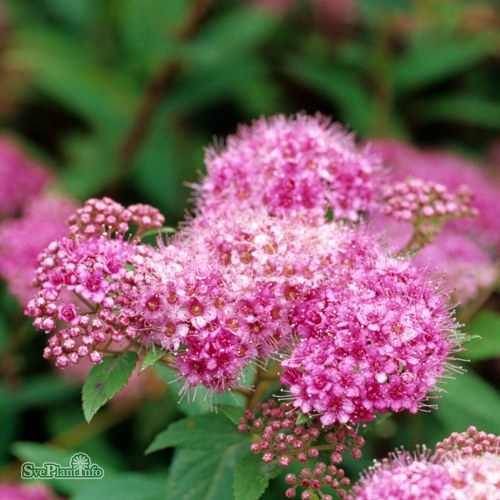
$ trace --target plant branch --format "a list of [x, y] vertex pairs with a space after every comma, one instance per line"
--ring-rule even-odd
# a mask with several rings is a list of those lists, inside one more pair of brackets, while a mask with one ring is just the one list
[[[154, 114], [163, 97], [176, 77], [181, 72], [183, 64], [179, 61], [168, 59], [153, 76], [147, 87], [145, 94], [128, 133], [125, 137], [118, 151], [118, 161], [121, 166], [125, 167], [132, 163], [148, 134]], [[180, 42], [186, 42], [193, 38], [198, 32], [209, 13], [212, 5], [212, 0], [196, 0], [186, 23], [178, 32], [175, 38]]]

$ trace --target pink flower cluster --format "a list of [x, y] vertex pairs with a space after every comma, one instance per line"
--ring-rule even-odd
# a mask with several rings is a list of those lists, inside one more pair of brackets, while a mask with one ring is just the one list
[[[265, 403], [259, 403], [254, 410], [247, 410], [245, 416], [240, 419], [238, 429], [242, 432], [252, 432], [255, 437], [251, 446], [252, 453], [262, 454], [263, 463], [269, 463], [276, 460], [280, 467], [286, 468], [296, 461], [304, 465], [298, 474], [288, 473], [285, 480], [289, 487], [284, 495], [288, 498], [295, 498], [297, 488], [303, 488], [301, 499], [308, 499], [320, 493], [322, 499], [331, 499], [331, 495], [323, 493], [325, 489], [334, 489], [340, 497], [346, 496], [344, 488], [350, 484], [350, 480], [345, 476], [345, 471], [339, 467], [344, 454], [348, 453], [357, 460], [363, 455], [360, 449], [364, 444], [364, 439], [353, 430], [346, 427], [330, 428], [327, 434], [323, 433], [323, 426], [316, 418], [301, 425], [297, 414], [290, 403], [277, 404], [273, 399]], [[330, 452], [329, 464], [316, 460], [320, 455], [320, 450]], [[315, 460], [313, 471], [306, 466], [309, 459]]]
[[[376, 411], [417, 411], [447, 369], [447, 358], [460, 346], [455, 323], [446, 307], [447, 299], [404, 259], [394, 259], [362, 228], [325, 220], [330, 209], [335, 218], [356, 221], [371, 208], [380, 182], [381, 166], [366, 149], [357, 149], [351, 137], [321, 116], [311, 117], [301, 114], [289, 119], [279, 116], [242, 128], [219, 154], [213, 149], [207, 153], [208, 175], [199, 188], [198, 212], [170, 242], [159, 242], [158, 249], [142, 244], [139, 237], [146, 229], [158, 229], [164, 220], [157, 210], [140, 204], [126, 208], [109, 199], [91, 200], [70, 219], [70, 236], [50, 244], [40, 257], [36, 284], [41, 290], [26, 308], [36, 327], [51, 334], [44, 356], [55, 359], [59, 368], [78, 363], [84, 357], [97, 364], [113, 343], [125, 340], [142, 345], [152, 343], [169, 351], [173, 366], [185, 380], [184, 391], [201, 384], [218, 392], [247, 384], [243, 370], [249, 363], [268, 368], [281, 359], [279, 369], [292, 401], [291, 406], [319, 419], [323, 425], [350, 424], [373, 419]], [[138, 227], [134, 237], [129, 236], [130, 225]]]
[[81, 358], [87, 358], [95, 364], [102, 360], [102, 352], [112, 341], [118, 342], [123, 339], [124, 321], [117, 311], [125, 292], [133, 281], [133, 271], [127, 267], [140, 265], [150, 250], [147, 246], [139, 244], [137, 239], [124, 239], [131, 223], [138, 223], [138, 232], [153, 228], [159, 228], [163, 221], [156, 209], [149, 209], [143, 205], [126, 208], [111, 200], [106, 198], [101, 200], [91, 199], [70, 218], [72, 236], [50, 243], [46, 250], [40, 255], [35, 284], [40, 290], [35, 298], [28, 303], [26, 313], [34, 318], [34, 326], [48, 333], [53, 333], [44, 352], [44, 358], [55, 358], [57, 366], [62, 368], [79, 362]]
[[228, 136], [226, 146], [220, 151], [216, 148], [208, 149], [206, 155], [207, 175], [198, 188], [200, 193], [199, 207], [202, 212], [223, 207], [227, 210], [265, 207], [272, 214], [279, 217], [288, 216], [301, 216], [313, 221], [323, 221], [328, 210], [332, 210], [335, 219], [357, 221], [363, 213], [372, 210], [377, 190], [380, 185], [382, 170], [377, 157], [372, 155], [367, 148], [362, 150], [356, 147], [352, 136], [347, 134], [339, 124], [331, 125], [328, 119], [318, 114], [314, 117], [299, 114], [291, 118], [280, 115], [271, 118], [257, 120], [250, 126], [241, 126], [235, 136]]
[[35, 291], [32, 284], [37, 266], [37, 257], [46, 247], [49, 243], [62, 237], [67, 231], [66, 219], [76, 210], [76, 202], [63, 196], [44, 195], [32, 199], [25, 207], [22, 217], [15, 219], [7, 219], [0, 224], [0, 277], [6, 281], [10, 292], [17, 298], [20, 303], [27, 303], [32, 297]]
[[500, 498], [500, 436], [480, 432], [471, 426], [465, 433], [454, 433], [443, 442], [436, 445], [436, 452], [432, 455], [427, 451], [413, 456], [403, 451], [396, 452], [390, 458], [376, 464], [351, 490], [349, 497], [354, 500], [377, 500], [383, 498], [416, 500], [437, 498], [447, 500], [490, 499]]
[[33, 161], [27, 158], [17, 144], [11, 139], [4, 136], [0, 138], [0, 179], [2, 179], [0, 186], [0, 218], [17, 214], [28, 199], [40, 193], [49, 184], [51, 177], [49, 172]]

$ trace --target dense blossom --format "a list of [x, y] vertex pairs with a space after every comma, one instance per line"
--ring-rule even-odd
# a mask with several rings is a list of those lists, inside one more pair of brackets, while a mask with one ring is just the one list
[[130, 327], [141, 331], [143, 336], [164, 348], [176, 351], [176, 367], [186, 378], [189, 387], [202, 383], [217, 390], [223, 390], [235, 384], [242, 368], [258, 355], [268, 356], [289, 345], [294, 338], [289, 316], [291, 311], [307, 289], [314, 287], [331, 266], [336, 250], [336, 242], [345, 237], [346, 231], [330, 223], [317, 228], [300, 221], [273, 218], [264, 212], [249, 210], [232, 214], [230, 218], [212, 214], [196, 218], [179, 234], [175, 240], [145, 261], [136, 271], [137, 300], [130, 300], [131, 306], [122, 313], [132, 319]]
[[389, 140], [381, 140], [370, 144], [372, 150], [377, 153], [392, 170], [391, 174], [394, 179], [401, 181], [411, 176], [425, 180], [443, 184], [450, 192], [459, 192], [464, 186], [474, 194], [472, 205], [478, 212], [478, 217], [462, 219], [455, 222], [451, 220], [448, 224], [459, 232], [466, 233], [500, 255], [500, 233], [498, 229], [498, 200], [500, 196], [500, 186], [491, 179], [487, 171], [479, 166], [450, 153], [420, 150], [408, 144]]
[[[360, 449], [364, 444], [364, 439], [352, 429], [341, 426], [325, 429], [318, 419], [312, 419], [302, 423], [298, 414], [290, 403], [277, 404], [273, 399], [265, 403], [258, 403], [255, 409], [247, 410], [244, 417], [240, 419], [238, 427], [240, 432], [249, 432], [253, 434], [251, 449], [252, 453], [261, 455], [264, 463], [276, 463], [283, 468], [287, 468], [296, 461], [305, 466], [296, 474], [288, 473], [285, 480], [289, 487], [284, 495], [289, 498], [295, 497], [297, 488], [303, 489], [301, 498], [310, 498], [310, 495], [320, 493], [323, 499], [332, 497], [324, 491], [336, 490], [339, 496], [344, 496], [346, 487], [351, 482], [345, 475], [345, 471], [339, 467], [343, 460], [344, 455], [349, 454], [357, 460], [363, 455]], [[318, 460], [321, 451], [329, 453], [329, 464]], [[308, 461], [315, 462], [312, 469], [308, 467]]]
[[401, 499], [410, 500], [432, 500], [436, 498], [445, 500], [494, 499], [500, 498], [500, 436], [479, 432], [472, 426], [464, 433], [454, 433], [444, 441], [436, 446], [436, 451], [432, 456], [429, 450], [413, 455], [403, 451], [394, 452], [391, 457], [379, 462], [356, 483], [350, 493], [349, 498], [357, 500]]
[[321, 415], [322, 424], [349, 423], [375, 419], [375, 412], [408, 410], [413, 413], [417, 411], [429, 392], [444, 373], [447, 359], [460, 342], [454, 333], [455, 325], [451, 319], [447, 308], [445, 295], [437, 293], [407, 261], [386, 257], [371, 239], [357, 234], [340, 246], [337, 258], [339, 265], [336, 273], [314, 290], [295, 308], [292, 321], [301, 338], [288, 359], [282, 363], [286, 369], [281, 382], [289, 387], [295, 406], [306, 414]]
[[[39, 257], [39, 266], [36, 272], [35, 284], [40, 290], [35, 298], [28, 303], [26, 313], [34, 318], [34, 326], [52, 335], [43, 357], [56, 359], [56, 365], [62, 368], [88, 357], [92, 363], [99, 363], [102, 358], [102, 352], [112, 341], [119, 342], [124, 338], [124, 324], [115, 308], [125, 299], [128, 288], [133, 281], [133, 267], [140, 265], [150, 251], [149, 247], [141, 244], [137, 238], [126, 237], [130, 221], [138, 224], [138, 234], [145, 230], [159, 228], [163, 220], [155, 209], [144, 206], [132, 206], [127, 209], [114, 201], [106, 198], [101, 200], [91, 199], [69, 219], [72, 236], [53, 241]], [[128, 334], [127, 338], [132, 339], [136, 336]]]
[[451, 499], [452, 490], [450, 479], [442, 465], [430, 462], [425, 454], [417, 459], [405, 452], [399, 451], [390, 458], [376, 464], [353, 488], [350, 493], [349, 498], [353, 500], [379, 500], [383, 498], [389, 500], [420, 500]]
[[315, 221], [322, 221], [330, 209], [336, 219], [358, 220], [363, 212], [371, 210], [380, 181], [381, 169], [378, 159], [372, 155], [367, 147], [357, 148], [352, 136], [346, 133], [339, 124], [330, 124], [328, 119], [318, 114], [314, 117], [300, 114], [290, 118], [281, 115], [255, 121], [251, 126], [241, 126], [236, 135], [228, 136], [225, 148], [208, 148], [206, 155], [207, 175], [199, 187], [200, 194], [199, 208], [204, 211], [225, 207], [229, 211], [235, 208], [257, 208], [264, 207], [272, 214], [280, 217], [297, 215]]
[[0, 276], [7, 282], [9, 290], [21, 303], [27, 303], [32, 297], [35, 291], [32, 283], [35, 276], [35, 270], [37, 266], [37, 257], [51, 241], [61, 238], [68, 231], [66, 221], [69, 216], [76, 208], [76, 203], [72, 200], [63, 196], [45, 195], [34, 198], [26, 205], [22, 217], [15, 219], [7, 219], [0, 224]]
[[37, 163], [28, 158], [17, 144], [11, 139], [1, 135], [0, 140], [0, 217], [11, 216], [19, 212], [28, 199], [40, 193], [48, 184], [51, 179], [50, 173]]

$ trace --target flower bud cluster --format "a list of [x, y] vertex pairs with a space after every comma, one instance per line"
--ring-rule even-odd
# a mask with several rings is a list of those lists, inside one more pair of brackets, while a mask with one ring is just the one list
[[435, 456], [440, 459], [459, 455], [462, 456], [476, 456], [488, 453], [500, 455], [500, 436], [482, 431], [479, 431], [475, 426], [470, 426], [466, 432], [460, 433], [454, 432], [446, 439], [436, 444], [436, 449]]
[[125, 328], [129, 322], [119, 314], [123, 303], [127, 303], [127, 297], [134, 280], [133, 268], [142, 264], [150, 249], [133, 238], [128, 242], [124, 238], [134, 217], [147, 217], [146, 221], [141, 222], [139, 229], [155, 227], [163, 220], [156, 215], [156, 209], [128, 209], [109, 199], [99, 200], [91, 199], [70, 218], [71, 237], [53, 241], [39, 257], [39, 266], [36, 271], [35, 286], [40, 289], [36, 297], [29, 302], [25, 313], [34, 318], [33, 325], [51, 335], [44, 351], [44, 358], [54, 358], [56, 365], [61, 368], [76, 364], [83, 358], [87, 358], [93, 363], [101, 363], [103, 353], [111, 342], [119, 342], [126, 338], [133, 340], [135, 336], [129, 334]]
[[452, 194], [443, 184], [411, 178], [386, 187], [383, 191], [384, 213], [395, 218], [395, 219], [420, 225], [423, 221], [435, 221], [440, 222], [453, 218], [477, 216], [479, 211], [472, 205], [472, 194], [466, 186], [462, 186], [456, 194]]
[[[296, 461], [305, 465], [298, 474], [288, 473], [285, 480], [289, 487], [284, 495], [288, 498], [295, 498], [297, 488], [303, 489], [301, 499], [312, 498], [313, 494], [321, 494], [323, 498], [332, 498], [324, 491], [335, 490], [341, 498], [346, 494], [344, 488], [350, 484], [350, 480], [346, 477], [343, 469], [339, 467], [346, 452], [356, 459], [362, 458], [361, 449], [365, 440], [353, 430], [343, 426], [336, 426], [325, 429], [318, 419], [308, 419], [306, 423], [300, 424], [300, 413], [296, 411], [290, 403], [276, 403], [275, 399], [256, 405], [255, 410], [247, 410], [245, 416], [241, 418], [238, 427], [241, 432], [251, 432], [253, 436], [251, 451], [256, 454], [262, 454], [263, 463], [276, 463], [283, 468], [287, 468]], [[319, 459], [328, 454], [328, 464]], [[313, 468], [308, 467], [309, 462], [314, 464]]]
[[68, 221], [70, 225], [70, 231], [73, 236], [78, 239], [86, 239], [94, 237], [103, 236], [122, 238], [129, 229], [131, 223], [138, 228], [134, 238], [137, 240], [142, 232], [151, 229], [158, 229], [162, 227], [164, 219], [159, 210], [151, 206], [142, 204], [132, 205], [126, 208], [108, 197], [100, 199], [89, 199], [82, 208], [77, 210], [75, 214], [70, 217]]
[[493, 174], [481, 165], [477, 165], [454, 154], [441, 151], [423, 150], [406, 143], [389, 140], [380, 140], [371, 143], [371, 150], [382, 158], [387, 167], [391, 169], [391, 176], [394, 180], [403, 182], [409, 177], [416, 177], [425, 181], [444, 185], [449, 193], [459, 193], [465, 185], [475, 195], [471, 201], [472, 207], [480, 213], [477, 217], [467, 217], [463, 219], [449, 221], [446, 225], [456, 232], [470, 238], [477, 244], [489, 250], [496, 256], [500, 256], [500, 233], [498, 229], [498, 201], [500, 194], [500, 187]]

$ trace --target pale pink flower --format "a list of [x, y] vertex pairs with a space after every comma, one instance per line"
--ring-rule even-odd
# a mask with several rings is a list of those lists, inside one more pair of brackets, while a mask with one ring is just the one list
[[445, 229], [432, 244], [425, 246], [412, 260], [415, 266], [422, 269], [429, 270], [441, 279], [441, 286], [449, 290], [453, 301], [460, 304], [465, 304], [479, 296], [482, 290], [490, 289], [498, 278], [498, 268], [493, 261], [490, 254], [471, 239], [465, 235], [457, 232], [453, 229]]
[[17, 214], [22, 208], [29, 198], [39, 194], [49, 183], [52, 177], [50, 172], [37, 163], [27, 157], [18, 145], [12, 139], [0, 135], [0, 217], [11, 216]]
[[61, 238], [67, 231], [66, 219], [76, 208], [76, 202], [64, 196], [48, 195], [42, 195], [30, 200], [25, 207], [22, 217], [15, 219], [7, 219], [0, 223], [0, 277], [7, 282], [9, 291], [17, 298], [19, 302], [24, 304], [30, 300], [35, 292], [33, 285], [38, 256], [51, 241]]
[[0, 484], [0, 500], [56, 500], [61, 497], [54, 494], [52, 490], [45, 484], [13, 484], [5, 482]]

